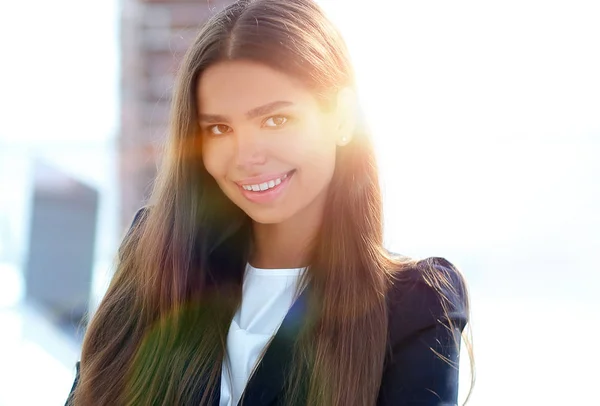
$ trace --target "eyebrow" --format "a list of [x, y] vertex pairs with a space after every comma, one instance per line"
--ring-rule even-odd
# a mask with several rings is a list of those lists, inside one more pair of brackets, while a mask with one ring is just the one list
[[[270, 113], [281, 108], [290, 106], [295, 104], [289, 101], [276, 101], [254, 108], [245, 113], [248, 119], [253, 119], [260, 116]], [[207, 114], [201, 113], [199, 116], [200, 121], [211, 123], [227, 122], [229, 120], [226, 116], [215, 114]]]

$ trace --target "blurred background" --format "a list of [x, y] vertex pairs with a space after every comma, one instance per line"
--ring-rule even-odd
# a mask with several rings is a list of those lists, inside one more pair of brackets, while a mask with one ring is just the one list
[[[347, 39], [356, 66], [362, 102], [375, 135], [384, 185], [387, 245], [394, 251], [415, 257], [444, 256], [460, 268], [469, 281], [477, 381], [470, 404], [478, 406], [509, 405], [600, 405], [596, 385], [600, 360], [596, 342], [599, 324], [600, 180], [600, 5], [595, 1], [536, 1], [530, 0], [429, 2], [320, 0]], [[93, 312], [113, 272], [113, 260], [122, 236], [136, 209], [145, 203], [155, 172], [158, 151], [165, 134], [173, 79], [181, 57], [205, 18], [231, 1], [223, 0], [28, 0], [0, 1], [0, 363], [0, 405], [63, 405], [73, 382], [83, 331], [79, 324], [85, 311]], [[461, 360], [461, 398], [465, 396], [469, 381], [466, 353]]]

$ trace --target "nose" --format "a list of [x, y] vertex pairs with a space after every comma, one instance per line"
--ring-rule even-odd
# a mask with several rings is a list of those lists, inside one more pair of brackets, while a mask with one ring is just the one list
[[267, 155], [264, 143], [257, 134], [251, 131], [241, 132], [238, 131], [236, 138], [236, 163], [239, 168], [244, 169], [248, 169], [254, 166], [265, 164]]

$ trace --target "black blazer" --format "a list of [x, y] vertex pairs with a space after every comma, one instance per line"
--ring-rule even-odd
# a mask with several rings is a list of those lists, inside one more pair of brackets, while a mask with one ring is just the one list
[[[377, 406], [449, 406], [457, 404], [459, 347], [461, 335], [467, 321], [467, 297], [463, 278], [453, 265], [443, 258], [430, 258], [420, 262], [397, 279], [389, 291], [387, 299], [389, 319], [387, 351]], [[290, 361], [293, 339], [299, 331], [305, 311], [307, 295], [305, 290], [293, 304], [247, 385], [243, 397], [245, 406], [285, 406], [282, 394], [286, 368]], [[433, 264], [435, 269], [449, 279], [450, 283], [442, 288], [442, 293], [448, 300], [446, 307], [454, 327], [450, 329], [444, 316], [441, 295], [425, 282], [423, 269], [429, 264]], [[75, 389], [79, 376], [79, 363], [77, 363], [77, 374], [71, 392]], [[216, 395], [212, 406], [219, 406], [219, 389]], [[202, 389], [198, 390], [197, 399], [201, 399]], [[71, 404], [69, 395], [66, 406]]]

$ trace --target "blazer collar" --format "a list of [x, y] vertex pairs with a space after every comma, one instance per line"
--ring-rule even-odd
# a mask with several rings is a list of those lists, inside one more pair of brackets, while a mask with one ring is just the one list
[[[307, 316], [310, 283], [294, 302], [285, 317], [276, 334], [268, 345], [267, 349], [248, 382], [240, 400], [237, 406], [248, 405], [258, 406], [270, 405], [276, 397], [284, 389], [285, 379], [288, 374], [288, 369], [292, 362], [293, 346], [295, 341], [299, 334]], [[219, 373], [210, 405], [215, 406], [220, 406], [221, 377]], [[201, 388], [197, 393], [197, 399], [201, 398], [203, 390]]]
[[310, 285], [308, 285], [294, 302], [267, 348], [254, 373], [250, 378], [238, 405], [269, 405], [273, 400], [284, 388], [285, 381], [292, 361], [293, 345], [301, 330], [302, 326], [306, 320]]

